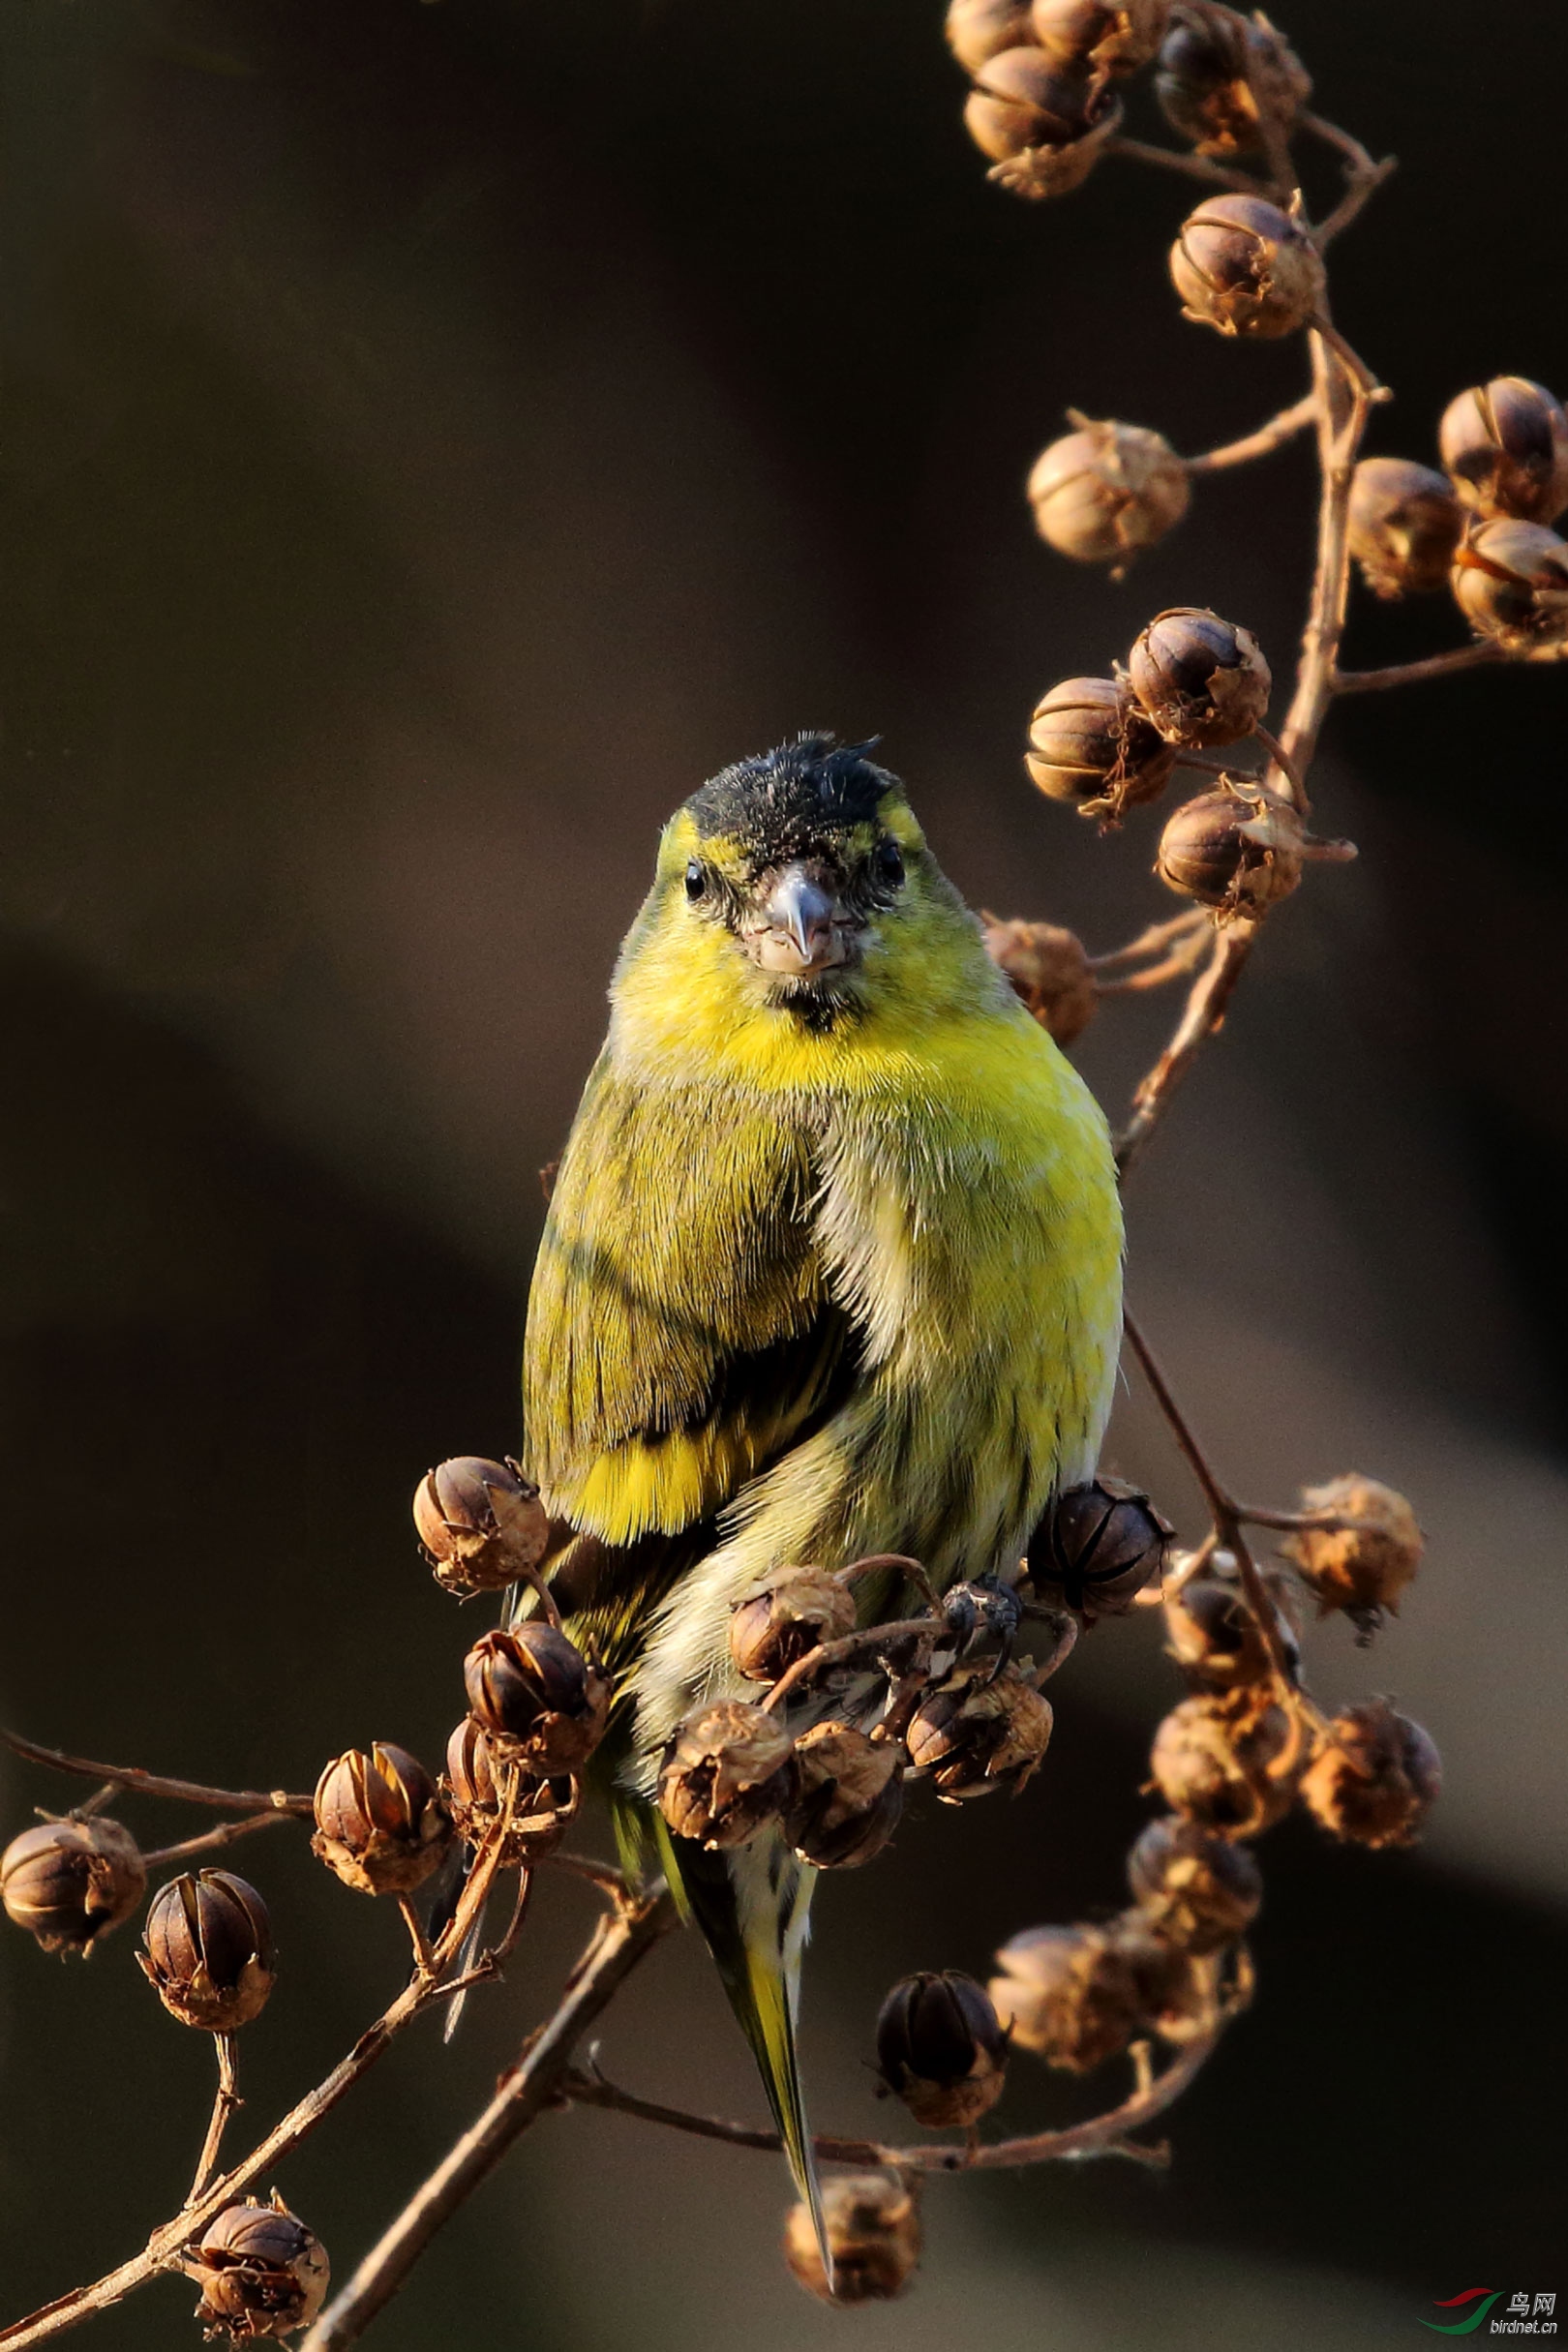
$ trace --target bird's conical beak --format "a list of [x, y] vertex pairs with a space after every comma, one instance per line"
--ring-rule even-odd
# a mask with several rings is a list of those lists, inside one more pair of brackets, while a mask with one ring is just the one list
[[756, 922], [745, 929], [744, 944], [755, 961], [765, 970], [798, 976], [810, 975], [848, 961], [856, 924], [828, 884], [829, 878], [814, 862], [797, 859], [778, 869]]

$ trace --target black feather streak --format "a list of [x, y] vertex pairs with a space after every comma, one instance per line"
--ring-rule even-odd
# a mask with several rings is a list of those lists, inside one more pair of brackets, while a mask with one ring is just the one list
[[700, 788], [688, 803], [701, 838], [727, 837], [759, 863], [777, 862], [830, 846], [832, 837], [875, 821], [888, 794], [903, 795], [899, 780], [866, 758], [880, 739], [841, 746], [830, 733], [805, 733], [760, 755], [732, 764]]

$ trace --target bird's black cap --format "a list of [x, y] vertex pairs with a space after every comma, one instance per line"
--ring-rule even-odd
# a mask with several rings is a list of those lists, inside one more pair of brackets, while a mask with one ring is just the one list
[[886, 794], [901, 790], [897, 779], [872, 763], [866, 755], [880, 739], [842, 746], [831, 734], [802, 734], [767, 752], [733, 764], [701, 787], [688, 803], [701, 837], [726, 836], [748, 855], [772, 860], [804, 855], [832, 835], [875, 820]]

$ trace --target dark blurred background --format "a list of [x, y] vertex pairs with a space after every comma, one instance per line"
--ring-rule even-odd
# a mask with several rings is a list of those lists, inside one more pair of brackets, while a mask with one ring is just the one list
[[[540, 1191], [602, 1026], [604, 986], [666, 813], [717, 765], [805, 725], [883, 735], [946, 864], [975, 903], [1068, 920], [1105, 949], [1161, 911], [1148, 819], [1103, 843], [1023, 783], [1018, 749], [1031, 703], [1057, 677], [1103, 666], [1163, 604], [1207, 601], [1255, 628], [1282, 674], [1301, 623], [1313, 491], [1305, 450], [1205, 486], [1189, 525], [1117, 588], [1035, 542], [1019, 485], [1070, 402], [1212, 446], [1295, 396], [1300, 348], [1230, 349], [1179, 319], [1162, 256], [1190, 195], [1177, 179], [1107, 163], [1076, 197], [1037, 209], [986, 187], [931, 0], [10, 0], [0, 19], [0, 924], [7, 1558], [0, 1705], [37, 1738], [217, 1781], [309, 1787], [326, 1754], [379, 1735], [438, 1755], [478, 1615], [443, 1601], [413, 1558], [407, 1495], [432, 1460], [517, 1443], [516, 1358]], [[908, 2303], [846, 2319], [807, 2304], [776, 2263], [780, 2170], [606, 2116], [548, 2119], [447, 2234], [377, 2331], [386, 2347], [794, 2352], [854, 2330], [867, 2346], [1361, 2348], [1411, 2340], [1433, 2300], [1474, 2285], [1568, 2291], [1562, 2254], [1564, 1430], [1568, 1430], [1563, 678], [1552, 671], [1462, 678], [1337, 714], [1319, 770], [1322, 823], [1363, 844], [1287, 908], [1134, 1189], [1131, 1292], [1235, 1483], [1268, 1497], [1351, 1465], [1410, 1491], [1432, 1537], [1428, 1571], [1370, 1658], [1331, 1626], [1310, 1653], [1324, 1697], [1391, 1688], [1443, 1746], [1450, 1790], [1418, 1854], [1368, 1857], [1290, 1826], [1266, 1841], [1259, 2003], [1174, 2116], [1168, 2179], [1103, 2164], [951, 2186], [932, 2199], [929, 2266]], [[1398, 392], [1371, 445], [1426, 459], [1450, 394], [1503, 369], [1568, 386], [1559, 272], [1561, 8], [1303, 0], [1287, 15], [1327, 111], [1402, 166], [1334, 260], [1338, 316]], [[880, 1992], [909, 1966], [977, 1969], [1014, 1927], [1115, 1906], [1151, 1726], [1177, 1689], [1146, 1623], [1099, 1630], [1063, 1682], [1051, 1760], [1021, 1805], [915, 1810], [890, 1860], [822, 1889], [806, 2043], [820, 2121], [879, 2128], [863, 2065]], [[0, 1938], [0, 2318], [124, 2257], [181, 2197], [210, 2095], [208, 2051], [156, 2009], [122, 1931], [82, 1974]], [[506, 1989], [476, 2000], [453, 2051], [420, 2029], [279, 2178], [347, 2273], [550, 2001], [589, 1905], [552, 1885]], [[241, 2055], [253, 2134], [341, 2051], [402, 1976], [398, 1920], [332, 1885], [288, 1832], [236, 1854], [276, 1908], [284, 1976]], [[605, 2032], [608, 2068], [651, 2093], [750, 2116], [758, 2097], [704, 1958], [682, 1940], [658, 1953]], [[1080, 1059], [1114, 1110], [1174, 1007], [1105, 1010]], [[1356, 602], [1350, 659], [1395, 660], [1461, 639], [1441, 599], [1391, 614]], [[1135, 1394], [1111, 1449], [1192, 1530], [1193, 1496]], [[106, 2349], [185, 2342], [193, 2290], [176, 2281], [96, 2324]], [[1019, 2066], [1003, 2120], [1042, 2122], [1104, 2099]], [[6, 1824], [80, 1792], [6, 1764]], [[125, 1811], [152, 1841], [198, 1824], [146, 1804]]]

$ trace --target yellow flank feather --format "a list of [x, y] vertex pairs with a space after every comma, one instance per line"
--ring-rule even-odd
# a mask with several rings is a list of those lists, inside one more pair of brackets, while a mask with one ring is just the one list
[[[782, 1563], [840, 1564], [872, 1552], [914, 1554], [939, 1583], [1010, 1564], [1059, 1487], [1092, 1475], [1109, 1406], [1120, 1333], [1121, 1219], [1106, 1125], [1086, 1087], [988, 960], [978, 926], [936, 865], [895, 779], [824, 739], [805, 739], [716, 777], [665, 829], [653, 887], [624, 945], [612, 994], [612, 1023], [559, 1168], [530, 1297], [524, 1377], [529, 1465], [566, 1537], [554, 1564], [569, 1626], [596, 1643], [621, 1678], [623, 1802], [648, 1801], [665, 1739], [691, 1704], [739, 1687], [726, 1647], [732, 1603]], [[672, 1853], [759, 2057], [801, 2179], [808, 2177], [791, 2020], [811, 1884], [781, 1846], [769, 1863]]]

